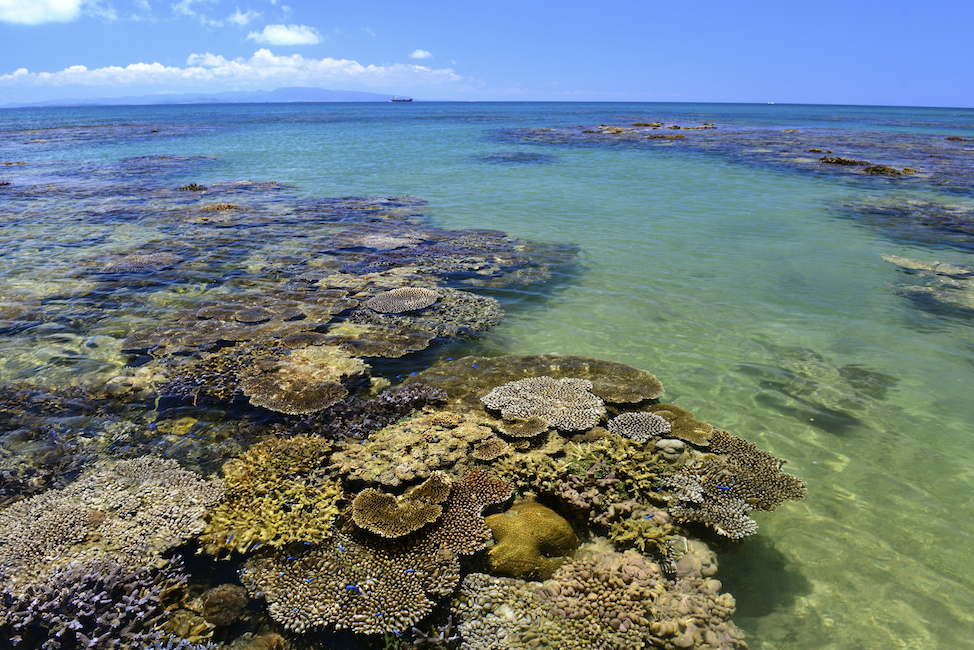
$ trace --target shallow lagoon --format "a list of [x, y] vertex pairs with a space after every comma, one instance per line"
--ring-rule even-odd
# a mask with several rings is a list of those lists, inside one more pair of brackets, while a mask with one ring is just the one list
[[[145, 156], [205, 156], [152, 170], [164, 187], [252, 180], [285, 183], [307, 200], [352, 195], [417, 196], [427, 200], [422, 217], [445, 229], [491, 228], [525, 240], [581, 247], [580, 261], [555, 270], [548, 282], [482, 290], [505, 309], [505, 322], [476, 341], [449, 348], [442, 354], [578, 354], [626, 363], [652, 372], [664, 383], [665, 398], [789, 461], [785, 469], [809, 481], [809, 496], [758, 518], [758, 535], [720, 550], [720, 579], [738, 601], [737, 621], [752, 648], [820, 648], [965, 647], [974, 632], [972, 477], [974, 454], [969, 446], [974, 349], [969, 311], [902, 290], [924, 282], [882, 259], [884, 254], [970, 266], [970, 240], [958, 225], [906, 230], [853, 205], [893, 205], [908, 223], [913, 200], [971, 214], [972, 188], [926, 173], [923, 158], [935, 146], [961, 171], [970, 169], [974, 144], [943, 137], [974, 137], [974, 111], [771, 106], [556, 104], [275, 105], [9, 110], [0, 115], [2, 162], [27, 162], [0, 168], [4, 195], [2, 277], [4, 299], [38, 298], [42, 314], [6, 331], [0, 370], [4, 382], [37, 381], [63, 386], [111, 376], [131, 360], [115, 344], [137, 313], [102, 314], [113, 299], [78, 271], [164, 236], [155, 223], [97, 217], [118, 208], [109, 183], [128, 178], [122, 159]], [[534, 137], [537, 129], [658, 121], [689, 126], [714, 122], [714, 131], [688, 132], [686, 140], [629, 141]], [[875, 177], [819, 165], [804, 149], [833, 144], [836, 154], [920, 169], [917, 177]], [[270, 244], [285, 257], [294, 229], [271, 226], [256, 232], [250, 261], [258, 270]], [[925, 152], [913, 162], [910, 147], [876, 148], [875, 132], [915, 133]], [[20, 186], [48, 184], [71, 192], [48, 190], [10, 199]], [[706, 147], [689, 141], [697, 134], [713, 139]], [[719, 139], [733, 130], [748, 137]]]

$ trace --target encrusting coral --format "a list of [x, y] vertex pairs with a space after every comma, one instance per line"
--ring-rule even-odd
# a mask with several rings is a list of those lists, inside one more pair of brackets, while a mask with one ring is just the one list
[[201, 546], [206, 552], [216, 555], [232, 550], [244, 553], [264, 544], [279, 548], [293, 542], [318, 543], [330, 534], [331, 523], [339, 514], [339, 502], [345, 497], [340, 483], [317, 476], [316, 471], [332, 448], [331, 441], [315, 436], [303, 435], [288, 439], [270, 439], [254, 444], [238, 458], [227, 462], [223, 469], [226, 498], [208, 513], [205, 529], [199, 537]]
[[519, 578], [535, 578], [548, 579], [566, 558], [574, 554], [579, 542], [578, 538], [568, 521], [549, 508], [531, 499], [517, 502], [505, 512], [489, 516], [485, 520], [493, 535], [494, 545], [488, 549], [488, 562], [493, 572]]

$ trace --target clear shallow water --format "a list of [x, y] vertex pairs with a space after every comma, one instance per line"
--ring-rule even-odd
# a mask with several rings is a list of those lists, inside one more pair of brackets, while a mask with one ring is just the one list
[[[501, 300], [507, 319], [472, 347], [473, 352], [578, 354], [619, 361], [654, 372], [675, 403], [788, 461], [787, 470], [808, 480], [809, 496], [769, 514], [757, 513], [759, 534], [721, 554], [721, 579], [738, 601], [737, 621], [753, 648], [969, 648], [974, 634], [974, 516], [974, 456], [969, 425], [974, 419], [974, 333], [970, 313], [910, 300], [895, 289], [914, 282], [881, 255], [972, 265], [969, 246], [905, 237], [839, 208], [849, 202], [924, 200], [972, 208], [971, 188], [944, 189], [928, 183], [819, 172], [770, 158], [742, 159], [735, 148], [700, 150], [663, 142], [640, 147], [519, 140], [516, 130], [652, 120], [767, 129], [769, 138], [785, 129], [855, 129], [969, 137], [974, 133], [974, 110], [649, 104], [262, 105], [11, 110], [0, 113], [0, 130], [63, 128], [1, 138], [0, 159], [29, 165], [0, 167], [0, 182], [24, 172], [79, 184], [121, 158], [150, 155], [211, 156], [215, 158], [163, 173], [169, 186], [248, 179], [281, 181], [308, 197], [409, 194], [426, 198], [433, 222], [444, 228], [492, 228], [529, 240], [581, 245], [583, 258], [542, 285], [485, 292]], [[69, 271], [94, 255], [128, 250], [165, 235], [153, 223], [85, 221], [54, 195], [30, 201], [27, 213], [4, 214], [0, 283], [5, 297], [28, 293], [60, 296], [53, 309], [84, 311], [86, 289]], [[53, 383], [83, 383], [86, 376], [109, 377], [128, 361], [111, 339], [125, 337], [125, 317], [95, 321], [82, 336], [39, 327], [12, 335], [2, 347], [4, 382], [42, 378]]]

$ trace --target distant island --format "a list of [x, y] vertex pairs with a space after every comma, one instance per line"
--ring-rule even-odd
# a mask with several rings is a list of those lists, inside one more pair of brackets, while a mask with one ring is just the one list
[[390, 102], [394, 95], [353, 91], [331, 90], [319, 88], [290, 87], [271, 90], [245, 91], [232, 91], [216, 93], [162, 94], [109, 98], [61, 99], [27, 103], [10, 103], [0, 106], [0, 108], [74, 106], [123, 105], [205, 104], [212, 103], [265, 103], [316, 102]]

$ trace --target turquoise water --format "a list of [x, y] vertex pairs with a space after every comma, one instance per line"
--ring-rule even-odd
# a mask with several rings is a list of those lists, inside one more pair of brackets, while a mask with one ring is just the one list
[[[629, 143], [530, 140], [522, 137], [529, 129], [658, 121], [749, 130], [770, 141], [789, 128], [827, 144], [834, 130], [938, 136], [974, 136], [974, 110], [742, 105], [618, 104], [320, 104], [23, 109], [0, 111], [0, 161], [28, 163], [0, 168], [0, 182], [71, 182], [80, 186], [121, 158], [151, 155], [214, 157], [164, 176], [170, 186], [249, 179], [285, 182], [307, 198], [355, 195], [424, 197], [432, 223], [448, 229], [491, 228], [533, 241], [578, 244], [582, 252], [579, 263], [559, 269], [547, 283], [484, 291], [502, 302], [506, 321], [464, 350], [492, 354], [564, 353], [598, 357], [648, 369], [664, 383], [666, 399], [788, 461], [786, 469], [809, 482], [807, 498], [758, 515], [759, 534], [721, 552], [721, 579], [739, 603], [735, 621], [747, 632], [750, 648], [962, 648], [974, 639], [974, 454], [970, 430], [974, 415], [974, 326], [970, 311], [908, 298], [896, 289], [918, 282], [882, 258], [883, 254], [972, 266], [970, 240], [909, 236], [842, 207], [850, 204], [920, 201], [972, 210], [973, 187], [937, 185], [936, 178], [892, 179], [810, 169], [783, 157], [742, 155], [737, 143], [699, 149], [680, 141]], [[71, 217], [71, 206], [52, 195], [2, 208], [0, 286], [5, 301], [28, 295], [57, 295], [68, 310], [83, 306], [86, 292], [71, 271], [93, 256], [136, 247], [161, 235], [150, 222], [90, 223]], [[69, 340], [63, 330], [41, 326], [10, 333], [0, 345], [0, 380], [77, 384], [109, 378], [129, 361], [114, 342], [125, 337], [123, 318], [99, 320]], [[970, 150], [950, 143], [960, 166], [972, 164]], [[898, 149], [888, 160], [909, 167], [910, 150]]]

